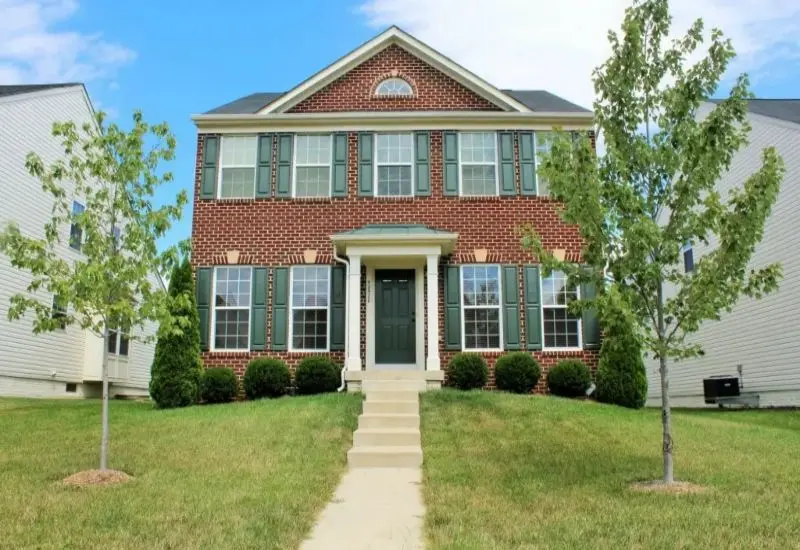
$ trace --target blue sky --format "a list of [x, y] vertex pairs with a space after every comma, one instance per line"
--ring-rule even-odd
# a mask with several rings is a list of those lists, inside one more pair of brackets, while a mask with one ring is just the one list
[[[196, 135], [190, 116], [255, 91], [282, 91], [292, 87], [391, 24], [397, 24], [499, 87], [544, 88], [588, 107], [593, 99], [589, 73], [607, 56], [606, 30], [618, 27], [627, 0], [559, 0], [304, 0], [290, 2], [234, 0], [219, 1], [203, 0], [0, 0], [0, 84], [84, 80], [95, 104], [123, 124], [133, 109], [140, 108], [151, 123], [166, 120], [178, 137], [177, 159], [170, 167], [175, 175], [174, 189], [164, 189], [159, 198], [173, 197], [178, 187], [192, 191]], [[800, 97], [800, 11], [794, 0], [672, 0], [676, 31], [684, 29], [696, 16], [723, 28], [741, 54], [732, 70], [750, 72], [755, 93], [762, 97]], [[192, 216], [189, 208], [165, 242], [189, 237]]]

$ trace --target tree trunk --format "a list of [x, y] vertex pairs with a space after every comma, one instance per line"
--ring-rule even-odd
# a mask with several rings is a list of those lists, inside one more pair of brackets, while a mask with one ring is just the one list
[[100, 470], [106, 470], [108, 459], [109, 427], [109, 392], [108, 369], [108, 347], [110, 335], [109, 329], [106, 326], [104, 330], [103, 347], [102, 374], [102, 431], [100, 449]]
[[664, 346], [665, 335], [663, 285], [663, 281], [659, 281], [657, 292], [657, 298], [658, 332], [661, 348], [659, 354], [662, 403], [661, 418], [662, 416], [662, 447], [664, 474], [663, 479], [664, 483], [670, 484], [674, 482], [672, 453], [673, 445], [671, 433], [671, 410], [669, 396], [669, 387], [668, 370], [666, 352], [666, 346]]

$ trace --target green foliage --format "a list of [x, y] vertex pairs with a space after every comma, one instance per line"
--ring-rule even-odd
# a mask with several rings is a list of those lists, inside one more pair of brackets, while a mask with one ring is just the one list
[[286, 394], [291, 382], [289, 369], [283, 361], [273, 358], [257, 358], [250, 362], [245, 372], [243, 383], [245, 394], [248, 399], [257, 399], [265, 397], [279, 397]]
[[297, 393], [305, 395], [323, 393], [336, 391], [340, 384], [340, 373], [341, 367], [331, 359], [325, 356], [309, 356], [302, 360], [295, 370], [295, 383]]
[[157, 405], [162, 408], [182, 407], [196, 403], [200, 396], [200, 379], [202, 372], [202, 364], [200, 352], [199, 320], [195, 300], [195, 289], [190, 262], [187, 257], [180, 265], [176, 265], [172, 272], [168, 294], [170, 311], [176, 322], [172, 329], [161, 331], [156, 345], [154, 359], [151, 370], [150, 395]]
[[504, 355], [497, 359], [495, 366], [495, 379], [498, 389], [508, 391], [515, 393], [530, 393], [535, 387], [540, 377], [541, 371], [539, 364], [531, 354], [524, 352], [512, 352]]
[[206, 368], [201, 375], [201, 397], [204, 402], [210, 404], [231, 402], [238, 396], [239, 390], [239, 382], [233, 370], [229, 368], [220, 367]]
[[485, 386], [488, 380], [489, 370], [485, 360], [480, 354], [474, 353], [458, 353], [450, 361], [447, 368], [447, 381], [448, 385], [464, 390], [479, 389]]
[[582, 361], [574, 359], [568, 359], [560, 362], [556, 365], [548, 370], [547, 377], [547, 383], [550, 393], [564, 397], [584, 397], [591, 384], [591, 377], [589, 369]]
[[597, 389], [595, 394], [598, 401], [636, 409], [644, 406], [647, 393], [647, 378], [641, 344], [632, 321], [619, 313], [615, 315], [607, 315], [604, 325], [604, 334], [598, 367], [595, 378]]

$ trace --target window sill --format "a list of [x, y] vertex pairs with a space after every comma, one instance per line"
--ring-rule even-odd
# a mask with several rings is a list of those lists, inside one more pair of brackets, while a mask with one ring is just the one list
[[290, 349], [289, 348], [288, 353], [297, 354], [309, 354], [326, 353], [330, 353], [330, 350], [326, 349], [309, 350], [303, 349]]
[[506, 351], [501, 348], [479, 349], [462, 348], [464, 353], [502, 353]]
[[555, 354], [562, 353], [579, 353], [584, 351], [582, 347], [571, 347], [569, 348], [542, 348], [541, 353], [546, 353], [544, 354], [551, 353]]
[[386, 201], [411, 201], [416, 198], [414, 195], [400, 195], [396, 196], [386, 195], [380, 196], [382, 195], [375, 195], [373, 198], [377, 200]]
[[502, 198], [512, 198], [517, 195], [506, 195], [502, 196], [494, 194], [496, 195], [458, 195], [457, 198], [462, 200], [473, 201], [498, 200]]
[[209, 349], [206, 353], [221, 354], [228, 354], [226, 353], [235, 354], [239, 354], [250, 353], [251, 350], [247, 349]]

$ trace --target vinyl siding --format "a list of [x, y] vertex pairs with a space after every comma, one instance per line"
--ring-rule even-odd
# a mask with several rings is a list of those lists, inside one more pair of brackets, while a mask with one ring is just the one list
[[[679, 362], [670, 362], [670, 395], [675, 406], [703, 406], [702, 379], [714, 375], [737, 375], [737, 365], [742, 364], [744, 391], [759, 393], [761, 406], [800, 405], [800, 325], [797, 320], [800, 309], [800, 255], [796, 251], [800, 238], [800, 125], [751, 114], [750, 144], [735, 155], [730, 171], [718, 181], [718, 188], [723, 195], [742, 184], [761, 164], [761, 153], [766, 146], [774, 145], [785, 161], [786, 172], [778, 199], [766, 224], [762, 242], [758, 245], [751, 262], [751, 267], [762, 267], [773, 262], [782, 262], [784, 276], [778, 292], [758, 300], [743, 297], [731, 312], [722, 315], [721, 320], [706, 322], [690, 340], [702, 343], [705, 356]], [[660, 379], [656, 360], [648, 361], [648, 405], [660, 405]], [[713, 241], [706, 245], [694, 244], [695, 261], [718, 245]], [[705, 105], [699, 116], [705, 116], [711, 108]]]

